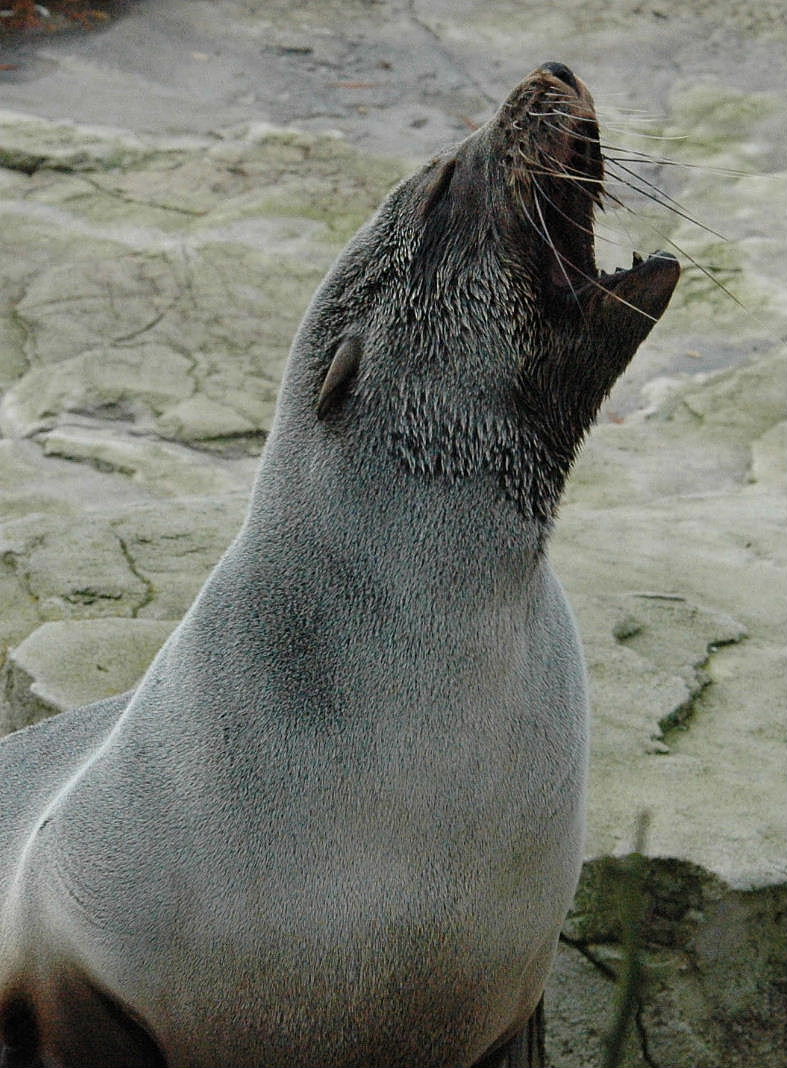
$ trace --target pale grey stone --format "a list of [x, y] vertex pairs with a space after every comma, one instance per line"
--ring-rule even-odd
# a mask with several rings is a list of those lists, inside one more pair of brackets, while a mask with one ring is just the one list
[[[181, 445], [162, 441], [154, 437], [143, 437], [105, 426], [78, 425], [66, 426], [38, 435], [45, 456], [57, 456], [72, 461], [89, 464], [101, 471], [127, 476], [155, 497], [197, 496], [211, 498], [236, 491], [247, 492], [257, 460], [251, 457], [246, 463], [228, 464], [213, 456], [197, 454]], [[222, 433], [227, 431], [222, 423]]]
[[11, 650], [0, 674], [0, 736], [66, 709], [129, 690], [138, 682], [152, 659], [175, 625], [175, 621], [121, 619], [111, 618], [47, 623], [39, 627], [15, 649]]

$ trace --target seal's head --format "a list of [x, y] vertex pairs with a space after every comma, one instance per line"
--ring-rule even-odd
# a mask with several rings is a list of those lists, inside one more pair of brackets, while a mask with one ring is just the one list
[[593, 101], [587, 87], [564, 65], [548, 62], [526, 77], [485, 125], [397, 187], [343, 255], [316, 300], [301, 335], [316, 359], [310, 394], [324, 428], [359, 427], [365, 441], [382, 442], [413, 471], [459, 479], [481, 471], [497, 473], [499, 490], [526, 515], [549, 523], [575, 453], [607, 393], [667, 305], [680, 273], [675, 258], [660, 252], [643, 261], [636, 254], [631, 268], [607, 275], [598, 270], [594, 257], [593, 216], [603, 197], [603, 162]]

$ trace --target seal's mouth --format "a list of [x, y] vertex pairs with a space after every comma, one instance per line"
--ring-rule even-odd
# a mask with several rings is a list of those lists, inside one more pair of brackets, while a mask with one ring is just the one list
[[540, 249], [545, 286], [555, 295], [569, 295], [577, 303], [595, 293], [613, 294], [636, 291], [634, 274], [649, 278], [654, 273], [652, 260], [676, 262], [666, 253], [656, 253], [645, 261], [635, 252], [630, 269], [607, 274], [598, 269], [595, 258], [594, 235], [594, 212], [602, 206], [604, 191], [604, 166], [594, 102], [586, 85], [563, 64], [551, 62], [543, 64], [519, 85], [504, 104], [497, 118], [505, 139], [505, 156], [510, 187], [530, 232], [534, 232]]

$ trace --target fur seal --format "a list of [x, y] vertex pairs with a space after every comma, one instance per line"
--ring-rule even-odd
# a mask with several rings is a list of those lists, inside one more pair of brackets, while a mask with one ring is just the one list
[[582, 860], [588, 704], [581, 650], [570, 610], [544, 548], [567, 472], [601, 401], [667, 305], [680, 271], [675, 260], [661, 253], [608, 277], [596, 269], [591, 228], [604, 172], [589, 90], [566, 67], [550, 62], [526, 77], [487, 124], [397, 187], [341, 255], [313, 299], [294, 342], [244, 527], [134, 693], [69, 712], [9, 736], [0, 746], [0, 1030], [5, 1068], [38, 1065], [167, 1068], [529, 1065], [537, 1062], [539, 1002]]

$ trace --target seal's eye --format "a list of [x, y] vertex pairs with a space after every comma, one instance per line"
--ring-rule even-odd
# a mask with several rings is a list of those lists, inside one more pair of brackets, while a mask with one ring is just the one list
[[448, 192], [456, 166], [456, 159], [451, 159], [442, 166], [425, 190], [426, 198], [422, 210], [424, 216], [428, 215]]

